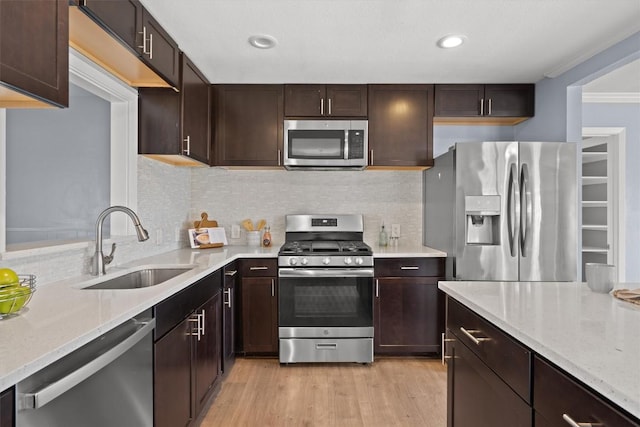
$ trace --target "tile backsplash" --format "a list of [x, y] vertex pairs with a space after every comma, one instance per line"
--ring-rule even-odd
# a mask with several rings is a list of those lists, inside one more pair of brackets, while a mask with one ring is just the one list
[[247, 239], [243, 229], [240, 239], [231, 239], [231, 226], [248, 218], [256, 222], [260, 219], [265, 219], [271, 228], [274, 245], [280, 245], [284, 239], [284, 215], [289, 214], [316, 213], [363, 214], [365, 221], [365, 241], [373, 246], [377, 244], [378, 233], [383, 220], [389, 233], [393, 222], [401, 225], [400, 243], [421, 245], [422, 227], [422, 171], [332, 171], [232, 170], [217, 168], [205, 168], [192, 170], [190, 217], [199, 218], [201, 212], [206, 211], [211, 219], [217, 220], [221, 226], [225, 227], [230, 244], [243, 244]]

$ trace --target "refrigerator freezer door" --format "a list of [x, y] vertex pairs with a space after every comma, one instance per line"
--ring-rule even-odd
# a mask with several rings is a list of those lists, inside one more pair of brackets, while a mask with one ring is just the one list
[[577, 281], [577, 204], [576, 145], [572, 143], [522, 142], [519, 147], [520, 232], [518, 242], [520, 254], [520, 281]]
[[[517, 176], [509, 177], [518, 171], [518, 143], [513, 142], [456, 143], [455, 160], [456, 181], [455, 268], [455, 278], [459, 280], [496, 280], [503, 281], [518, 280], [518, 261], [519, 251], [517, 241], [519, 225], [519, 212]], [[479, 210], [477, 203], [485, 203], [492, 209]], [[496, 216], [494, 205], [500, 210]]]

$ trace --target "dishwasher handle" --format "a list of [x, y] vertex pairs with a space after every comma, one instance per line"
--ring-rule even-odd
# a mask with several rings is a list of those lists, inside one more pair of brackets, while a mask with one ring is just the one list
[[46, 385], [37, 391], [21, 394], [19, 398], [21, 399], [22, 409], [37, 409], [42, 407], [55, 399], [64, 393], [99, 371], [125, 353], [139, 342], [155, 328], [156, 319], [149, 319], [138, 323], [141, 327], [114, 346], [97, 357], [61, 378]]

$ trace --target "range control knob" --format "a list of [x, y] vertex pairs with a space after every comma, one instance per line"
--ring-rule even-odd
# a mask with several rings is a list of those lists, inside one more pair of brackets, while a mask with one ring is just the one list
[[290, 258], [289, 260], [289, 264], [292, 265], [296, 265], [298, 261], [297, 258]]
[[348, 265], [352, 264], [353, 261], [351, 257], [346, 257], [345, 256], [344, 263]]
[[329, 257], [326, 257], [322, 259], [322, 263], [325, 265], [326, 265], [330, 264], [331, 260]]
[[361, 257], [357, 257], [355, 260], [355, 263], [358, 265], [362, 265], [363, 263], [363, 259]]
[[303, 265], [307, 265], [308, 263], [308, 259], [306, 258], [302, 258], [301, 260], [301, 264]]

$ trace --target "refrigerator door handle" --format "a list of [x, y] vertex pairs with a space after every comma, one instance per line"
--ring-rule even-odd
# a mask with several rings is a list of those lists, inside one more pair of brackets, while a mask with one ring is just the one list
[[517, 251], [516, 240], [518, 237], [516, 233], [519, 229], [520, 225], [520, 211], [519, 206], [520, 192], [517, 180], [517, 167], [515, 163], [512, 163], [509, 168], [507, 196], [507, 214], [508, 236], [510, 255], [515, 258], [518, 254]]
[[525, 162], [521, 167], [520, 180], [520, 193], [521, 215], [520, 228], [520, 249], [522, 257], [526, 257], [530, 254], [528, 249], [529, 245], [530, 235], [529, 231], [532, 224], [532, 207], [531, 194], [529, 190], [529, 170], [528, 166]]

